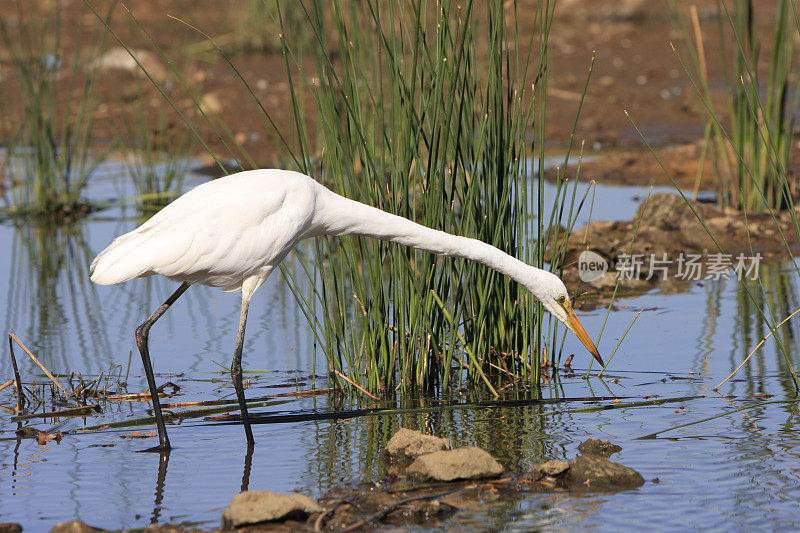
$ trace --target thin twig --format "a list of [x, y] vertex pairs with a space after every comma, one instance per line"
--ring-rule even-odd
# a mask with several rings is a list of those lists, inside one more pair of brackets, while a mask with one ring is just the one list
[[132, 350], [129, 350], [129, 356], [126, 370], [125, 375], [124, 384], [127, 386], [131, 364], [132, 354]]
[[93, 412], [100, 412], [101, 410], [99, 404], [92, 404], [90, 405], [70, 408], [42, 413], [38, 413], [15, 416], [11, 418], [11, 421], [15, 422], [17, 421], [35, 418], [47, 418], [70, 417], [85, 416]]
[[731, 415], [738, 412], [763, 406], [773, 404], [797, 403], [797, 399], [788, 399], [786, 400], [772, 400], [763, 402], [759, 402], [732, 410], [721, 413], [695, 421], [674, 426], [636, 438], [637, 440], [654, 439], [660, 434], [682, 428], [691, 426], [715, 419]]
[[408, 503], [419, 500], [440, 498], [456, 492], [461, 488], [440, 493], [429, 495], [425, 495], [407, 498], [399, 501], [365, 518], [347, 526], [339, 532], [342, 533], [348, 533], [359, 529], [376, 520], [380, 519], [397, 508]]
[[475, 368], [495, 398], [499, 396], [486, 375], [483, 371], [480, 364], [470, 348], [464, 337], [456, 326], [453, 318], [441, 299], [435, 291], [431, 288], [430, 293], [435, 300], [445, 317], [454, 329], [454, 331], [461, 342]]
[[15, 383], [15, 380], [13, 379], [11, 380], [10, 380], [1, 385], [0, 386], [0, 391]]
[[514, 379], [522, 379], [517, 375], [512, 372], [506, 368], [503, 368], [498, 365], [494, 364], [490, 362], [487, 362], [488, 365], [494, 368], [507, 375]]
[[23, 411], [26, 400], [21, 384], [21, 380], [13, 348], [13, 334], [9, 334], [10, 355], [12, 366], [14, 373], [14, 382], [17, 393], [17, 411]]
[[733, 372], [713, 389], [715, 391], [734, 376], [739, 370], [772, 334], [785, 323], [794, 316], [800, 312], [800, 308], [798, 308], [770, 331], [756, 346]]
[[[133, 393], [107, 396], [105, 399], [108, 401], [128, 401], [132, 402], [141, 401], [149, 401], [153, 398], [149, 392], [143, 392], [141, 393]], [[158, 393], [159, 398], [168, 397], [169, 395], [163, 392]]]
[[315, 521], [314, 526], [314, 531], [319, 533], [322, 529], [322, 524], [325, 519], [328, 515], [332, 515], [341, 505], [345, 505], [349, 504], [352, 505], [352, 501], [348, 499], [340, 499], [330, 503], [330, 507], [318, 516]]
[[707, 83], [708, 77], [703, 39], [696, 5], [692, 5], [690, 8], [690, 15], [697, 45], [698, 57], [701, 75], [704, 83]]
[[590, 202], [589, 214], [588, 218], [589, 222], [587, 222], [584, 235], [583, 244], [586, 245], [588, 240], [588, 233], [591, 226], [590, 221], [591, 223], [593, 213], [593, 209], [595, 198], [596, 184], [597, 186], [596, 180], [592, 179], [594, 180], [590, 180], [590, 187], [592, 191], [592, 198]]
[[370, 393], [365, 389], [350, 379], [342, 373], [334, 369], [334, 373], [336, 374], [347, 382], [352, 386], [356, 388], [366, 395], [376, 400], [381, 400], [378, 397]]
[[619, 347], [633, 326], [633, 325], [639, 316], [644, 310], [642, 307], [637, 313], [619, 340], [617, 344], [603, 367], [596, 377], [601, 378], [607, 367], [610, 363]]
[[58, 381], [44, 366], [23, 343], [17, 338], [15, 334], [11, 333], [9, 336], [10, 342], [12, 340], [18, 344], [27, 354], [40, 368], [51, 381], [67, 396], [68, 394], [65, 388]]
[[308, 397], [321, 395], [329, 393], [333, 389], [327, 388], [322, 389], [316, 389], [302, 390], [271, 395], [269, 397]]

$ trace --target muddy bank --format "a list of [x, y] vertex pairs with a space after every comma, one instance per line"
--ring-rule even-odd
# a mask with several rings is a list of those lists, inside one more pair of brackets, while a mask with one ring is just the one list
[[794, 219], [792, 212], [748, 214], [682, 198], [676, 194], [659, 193], [642, 202], [633, 220], [618, 222], [598, 221], [576, 230], [558, 245], [550, 247], [548, 258], [556, 251], [564, 255], [566, 267], [563, 276], [568, 284], [587, 290], [613, 290], [618, 280], [623, 291], [632, 292], [647, 290], [657, 286], [664, 291], [679, 290], [690, 282], [714, 279], [756, 279], [760, 265], [766, 262], [788, 261], [800, 251]]
[[[603, 184], [624, 185], [656, 185], [670, 186], [677, 185], [691, 197], [694, 190], [703, 191], [712, 190], [714, 186], [712, 164], [707, 156], [703, 159], [702, 140], [690, 143], [655, 148], [656, 157], [647, 150], [627, 151], [607, 154], [581, 162], [578, 177], [583, 181], [596, 181]], [[570, 169], [567, 175], [576, 175], [577, 165]], [[658, 159], [665, 167], [660, 167]]]
[[[599, 156], [581, 161], [578, 173], [578, 164], [573, 165], [567, 172], [568, 177], [577, 175], [581, 181], [593, 181], [608, 185], [639, 185], [678, 186], [689, 198], [695, 198], [698, 194], [707, 196], [715, 191], [714, 170], [709, 152], [703, 149], [704, 140], [653, 148], [654, 154], [646, 149], [606, 153]], [[796, 181], [800, 167], [800, 152], [793, 151], [788, 171], [790, 183]], [[555, 177], [555, 171], [551, 171], [551, 177]], [[798, 191], [794, 193], [797, 200]]]

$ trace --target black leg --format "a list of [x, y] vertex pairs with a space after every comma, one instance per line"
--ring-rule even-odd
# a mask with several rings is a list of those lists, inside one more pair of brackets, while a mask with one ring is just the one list
[[141, 355], [150, 392], [159, 436], [159, 446], [145, 451], [165, 451], [171, 448], [167, 434], [162, 412], [156, 384], [149, 355], [148, 342], [149, 331], [151, 327], [167, 310], [190, 286], [190, 282], [184, 282], [180, 286], [151, 316], [136, 329], [136, 342]]
[[246, 435], [247, 443], [251, 445], [254, 444], [254, 440], [251, 428], [249, 416], [247, 409], [244, 392], [242, 378], [242, 370], [241, 363], [246, 322], [249, 305], [250, 295], [243, 290], [240, 320], [235, 350], [231, 368], [231, 375], [239, 404]]
[[254, 449], [254, 445], [248, 443], [244, 463], [243, 474], [241, 488], [241, 492], [248, 491], [249, 487], [249, 480], [251, 472], [252, 464], [252, 457]]

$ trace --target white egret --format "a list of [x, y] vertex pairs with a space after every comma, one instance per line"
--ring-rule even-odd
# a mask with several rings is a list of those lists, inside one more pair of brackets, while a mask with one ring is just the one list
[[550, 313], [572, 330], [596, 359], [603, 364], [598, 351], [573, 311], [567, 291], [562, 281], [552, 273], [528, 265], [484, 242], [439, 231], [338, 195], [302, 173], [273, 169], [242, 172], [205, 183], [182, 195], [136, 229], [117, 238], [92, 261], [90, 279], [97, 284], [116, 284], [133, 278], [161, 274], [182, 284], [136, 331], [136, 342], [141, 355], [152, 399], [159, 435], [159, 450], [168, 450], [170, 446], [162, 414], [148, 350], [149, 329], [193, 283], [218, 287], [227, 292], [242, 291], [241, 313], [231, 371], [248, 443], [254, 442], [243, 390], [241, 360], [248, 307], [251, 297], [298, 242], [307, 238], [325, 235], [362, 235], [396, 243], [437, 254], [465, 258], [483, 264], [512, 278], [532, 292]]

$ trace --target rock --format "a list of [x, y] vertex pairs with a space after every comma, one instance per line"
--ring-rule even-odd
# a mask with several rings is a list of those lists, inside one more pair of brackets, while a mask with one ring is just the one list
[[431, 479], [442, 481], [451, 481], [461, 479], [479, 479], [499, 476], [503, 471], [503, 467], [487, 452], [477, 447], [468, 447], [453, 450], [439, 451], [418, 457], [408, 468], [407, 473], [409, 477], [420, 480]]
[[608, 441], [602, 441], [599, 439], [592, 437], [580, 444], [578, 448], [582, 455], [593, 455], [606, 458], [622, 450], [620, 446], [613, 444]]
[[22, 533], [22, 526], [17, 523], [0, 523], [0, 533]]
[[569, 469], [569, 463], [565, 461], [561, 460], [557, 460], [553, 459], [538, 465], [533, 469], [537, 469], [544, 474], [551, 477], [555, 477], [564, 473]]
[[93, 533], [103, 531], [102, 529], [91, 526], [81, 521], [75, 520], [74, 521], [57, 523], [50, 531], [50, 533]]
[[170, 75], [169, 70], [163, 66], [157, 55], [146, 50], [134, 49], [132, 51], [139, 63], [139, 65], [124, 47], [116, 47], [111, 49], [101, 56], [92, 61], [89, 65], [90, 68], [105, 70], [112, 70], [112, 69], [128, 71], [138, 75], [144, 76], [143, 68], [155, 81], [164, 82]]
[[531, 471], [523, 476], [525, 478], [532, 481], [537, 481], [543, 478], [548, 477], [555, 478], [563, 475], [569, 468], [569, 462], [554, 459], [535, 465]]
[[428, 435], [418, 431], [405, 428], [400, 428], [392, 437], [387, 444], [385, 452], [394, 457], [418, 457], [422, 455], [444, 450], [449, 450], [451, 446], [449, 439]]
[[229, 529], [263, 522], [284, 520], [291, 517], [299, 517], [313, 513], [322, 511], [321, 507], [307, 496], [296, 493], [290, 495], [266, 491], [245, 491], [235, 496], [227, 508], [223, 511], [222, 520], [222, 529]]
[[595, 455], [580, 455], [568, 463], [570, 467], [565, 478], [568, 489], [578, 491], [597, 491], [624, 490], [638, 487], [642, 485], [644, 481], [641, 475], [632, 469]]
[[200, 99], [199, 105], [203, 112], [207, 114], [218, 114], [222, 112], [223, 108], [222, 101], [218, 95], [212, 92], [204, 94]]
[[[696, 225], [702, 230], [691, 208], [681, 196], [670, 193], [657, 193], [651, 195], [647, 202], [642, 202], [633, 218], [634, 222], [641, 219], [641, 227], [652, 227], [669, 230], [678, 228], [685, 225]], [[703, 216], [707, 206], [702, 206], [693, 202], [692, 206]]]
[[374, 513], [392, 506], [399, 500], [396, 494], [392, 494], [382, 491], [374, 491], [365, 495], [361, 503], [361, 507], [370, 513]]

